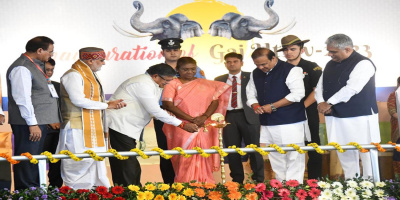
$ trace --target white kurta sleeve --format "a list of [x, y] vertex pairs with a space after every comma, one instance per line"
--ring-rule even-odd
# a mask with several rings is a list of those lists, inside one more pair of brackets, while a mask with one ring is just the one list
[[285, 82], [290, 91], [290, 93], [286, 96], [285, 97], [288, 101], [293, 102], [300, 102], [301, 100], [305, 95], [305, 91], [303, 79], [304, 79], [304, 76], [302, 68], [298, 67], [293, 67], [290, 71], [286, 79], [286, 82]]
[[325, 102], [324, 97], [323, 99], [323, 94], [322, 90], [323, 86], [323, 74], [321, 75], [315, 90], [315, 97], [317, 104], [322, 103], [320, 102]]
[[85, 98], [83, 82], [82, 76], [79, 73], [75, 72], [71, 72], [61, 77], [61, 82], [69, 96], [70, 99], [73, 105], [74, 105], [81, 108], [97, 110], [102, 110], [107, 109], [108, 105], [107, 103], [99, 102], [100, 101], [95, 101]]
[[12, 90], [11, 91], [12, 96], [16, 103], [21, 113], [21, 117], [25, 119], [27, 125], [36, 125], [37, 123], [36, 117], [34, 111], [34, 109], [31, 98], [32, 78], [31, 72], [24, 66], [20, 66], [13, 68], [9, 75], [10, 82]]
[[246, 87], [247, 102], [246, 103], [250, 108], [252, 104], [258, 103], [257, 97], [257, 93], [255, 85], [253, 78], [253, 71], [250, 75], [250, 79]]
[[327, 102], [334, 105], [341, 102], [346, 102], [353, 96], [361, 91], [375, 73], [375, 68], [372, 63], [368, 60], [363, 60], [358, 63], [350, 74], [349, 79], [346, 83], [346, 85], [337, 92], [331, 97], [327, 100]]
[[165, 123], [170, 124], [176, 126], [180, 125], [183, 122], [175, 117], [174, 117], [169, 114], [164, 110], [160, 108], [159, 101], [161, 93], [157, 96], [154, 93], [154, 87], [156, 86], [146, 84], [144, 83], [135, 83], [128, 85], [126, 88], [127, 92], [132, 96], [135, 96], [143, 106], [147, 112], [151, 114], [152, 116]]

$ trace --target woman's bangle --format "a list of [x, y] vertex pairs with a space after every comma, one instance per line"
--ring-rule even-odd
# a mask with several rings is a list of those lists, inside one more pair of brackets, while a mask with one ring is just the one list
[[257, 105], [253, 107], [253, 109], [254, 111], [258, 109], [258, 108], [262, 106], [259, 105]]
[[182, 120], [182, 122], [178, 127], [182, 129], [183, 129], [184, 125], [185, 127], [186, 122], [183, 122]]

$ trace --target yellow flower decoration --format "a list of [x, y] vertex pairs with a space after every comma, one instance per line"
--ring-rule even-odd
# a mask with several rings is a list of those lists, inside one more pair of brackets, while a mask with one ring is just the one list
[[168, 197], [169, 200], [177, 200], [178, 195], [175, 193], [171, 193]]
[[301, 147], [295, 144], [290, 144], [286, 145], [289, 147], [293, 147], [298, 153], [303, 154], [307, 152], [308, 151], [301, 150], [303, 149], [299, 148]]
[[184, 190], [183, 193], [185, 196], [190, 197], [194, 195], [194, 191], [190, 188], [188, 188]]
[[205, 158], [207, 158], [212, 154], [209, 154], [205, 153], [203, 149], [199, 147], [194, 147], [193, 149], [197, 151], [200, 155], [201, 156]]
[[338, 151], [338, 152], [343, 153], [347, 151], [345, 150], [343, 150], [339, 144], [335, 142], [331, 142], [326, 145], [330, 146], [334, 146]]
[[172, 186], [172, 188], [178, 191], [179, 192], [185, 187], [180, 183], [174, 183]]
[[282, 154], [286, 154], [286, 152], [280, 148], [277, 144], [271, 144], [268, 146], [276, 149], [278, 153]]
[[365, 153], [365, 152], [369, 152], [369, 150], [362, 148], [361, 145], [360, 145], [356, 142], [351, 142], [347, 144], [350, 145], [351, 145], [357, 148], [360, 152]]
[[132, 191], [137, 192], [140, 190], [140, 187], [139, 187], [135, 185], [130, 185], [129, 184], [128, 189]]
[[159, 186], [158, 184], [158, 189], [162, 190], [160, 191], [165, 191], [170, 189], [170, 186], [167, 184], [160, 184]]
[[149, 191], [153, 191], [157, 189], [157, 187], [155, 185], [151, 184], [147, 184], [146, 186], [145, 184], [145, 189]]
[[130, 157], [126, 156], [122, 156], [114, 149], [110, 149], [108, 150], [107, 151], [107, 152], [112, 153], [117, 159], [122, 160], [126, 160]]
[[317, 153], [322, 154], [323, 154], [327, 151], [325, 151], [318, 147], [320, 146], [316, 143], [311, 143], [306, 146], [311, 146], [315, 149]]
[[258, 145], [252, 144], [248, 145], [247, 144], [246, 148], [252, 148], [259, 153], [264, 156], [269, 154], [269, 152], [267, 152], [258, 147], [256, 146]]
[[239, 148], [234, 145], [232, 146], [227, 147], [230, 149], [235, 149], [238, 153], [239, 154], [242, 156], [246, 155], [247, 153], [244, 152]]
[[177, 200], [186, 200], [186, 197], [181, 195], [180, 194], [177, 198]]
[[229, 154], [225, 152], [220, 148], [221, 147], [216, 146], [212, 146], [211, 149], [213, 149], [217, 150], [221, 157], [225, 157]]
[[30, 163], [35, 164], [39, 163], [38, 162], [38, 160], [34, 158], [33, 157], [29, 152], [25, 152], [27, 153], [22, 153], [21, 156], [23, 156], [27, 157], [30, 161]]
[[83, 158], [79, 158], [71, 152], [67, 150], [63, 150], [58, 153], [61, 154], [67, 155], [72, 159], [75, 161], [81, 161], [82, 159]]
[[43, 152], [42, 151], [41, 155], [45, 155], [49, 160], [51, 163], [55, 163], [59, 161], [61, 159], [57, 159], [53, 158], [52, 153], [47, 151]]
[[150, 200], [154, 198], [154, 193], [150, 191], [145, 191], [144, 194], [146, 200]]
[[139, 192], [137, 196], [137, 199], [140, 200], [145, 200], [145, 193], [143, 192]]
[[161, 195], [157, 195], [154, 200], [164, 200], [164, 197]]
[[159, 152], [161, 157], [165, 159], [169, 159], [172, 158], [172, 155], [169, 155], [165, 154], [163, 149], [156, 147], [157, 148], [153, 148], [152, 151], [155, 151]]
[[103, 157], [97, 156], [97, 155], [94, 151], [90, 150], [87, 150], [82, 153], [87, 153], [96, 161], [102, 161], [105, 159]]
[[151, 156], [146, 155], [144, 152], [137, 148], [132, 149], [129, 151], [134, 152], [135, 152], [139, 154], [139, 157], [140, 155], [143, 159], [147, 159]]
[[181, 147], [176, 147], [171, 150], [177, 150], [183, 157], [188, 158], [193, 156], [189, 154], [188, 153], [187, 155]]

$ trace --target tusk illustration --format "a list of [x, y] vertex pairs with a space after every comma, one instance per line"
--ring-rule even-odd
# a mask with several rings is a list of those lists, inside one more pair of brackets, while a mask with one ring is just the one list
[[121, 28], [121, 27], [117, 25], [115, 21], [113, 21], [114, 25], [113, 26], [114, 29], [122, 35], [127, 37], [138, 38], [147, 37], [152, 36], [152, 34], [148, 34], [142, 35], [135, 33], [129, 32]]
[[292, 29], [296, 24], [295, 18], [293, 18], [293, 19], [287, 26], [280, 28], [282, 29], [275, 30], [272, 32], [267, 31], [263, 30], [262, 29], [259, 33], [263, 34], [274, 35], [285, 33]]

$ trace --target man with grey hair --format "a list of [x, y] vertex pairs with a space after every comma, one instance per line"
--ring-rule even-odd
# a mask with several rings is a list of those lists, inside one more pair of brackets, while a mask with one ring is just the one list
[[[361, 144], [369, 144], [372, 142], [380, 142], [380, 137], [378, 111], [376, 100], [375, 85], [375, 74], [376, 68], [372, 61], [358, 53], [353, 48], [353, 44], [351, 38], [343, 34], [335, 34], [327, 39], [326, 43], [329, 56], [333, 59], [328, 62], [320, 79], [316, 89], [316, 98], [318, 105], [318, 111], [325, 115], [327, 133], [329, 142], [336, 142], [341, 145], [345, 145], [351, 142], [357, 142]], [[364, 153], [360, 154], [357, 150], [353, 150], [338, 154], [344, 173], [346, 179], [355, 177], [357, 173], [360, 176], [359, 157], [361, 157], [363, 169], [363, 178], [372, 177], [372, 168], [370, 154], [377, 154], [377, 150], [370, 150], [370, 153]]]
[[[61, 78], [61, 109], [62, 121], [57, 152], [64, 150], [68, 150], [73, 153], [82, 153], [88, 150], [96, 152], [105, 152], [107, 149], [107, 142], [105, 142], [104, 113], [104, 109], [119, 109], [127, 105], [122, 99], [117, 99], [106, 103], [102, 86], [97, 73], [105, 63], [105, 53], [103, 49], [92, 47], [80, 49], [79, 54], [80, 59], [73, 64], [71, 68]], [[104, 186], [109, 187], [110, 183], [107, 174], [106, 166], [104, 161], [96, 161], [91, 158], [86, 158], [78, 162], [71, 159], [63, 159], [61, 165], [61, 174], [64, 184], [75, 189], [90, 189], [94, 186]]]

